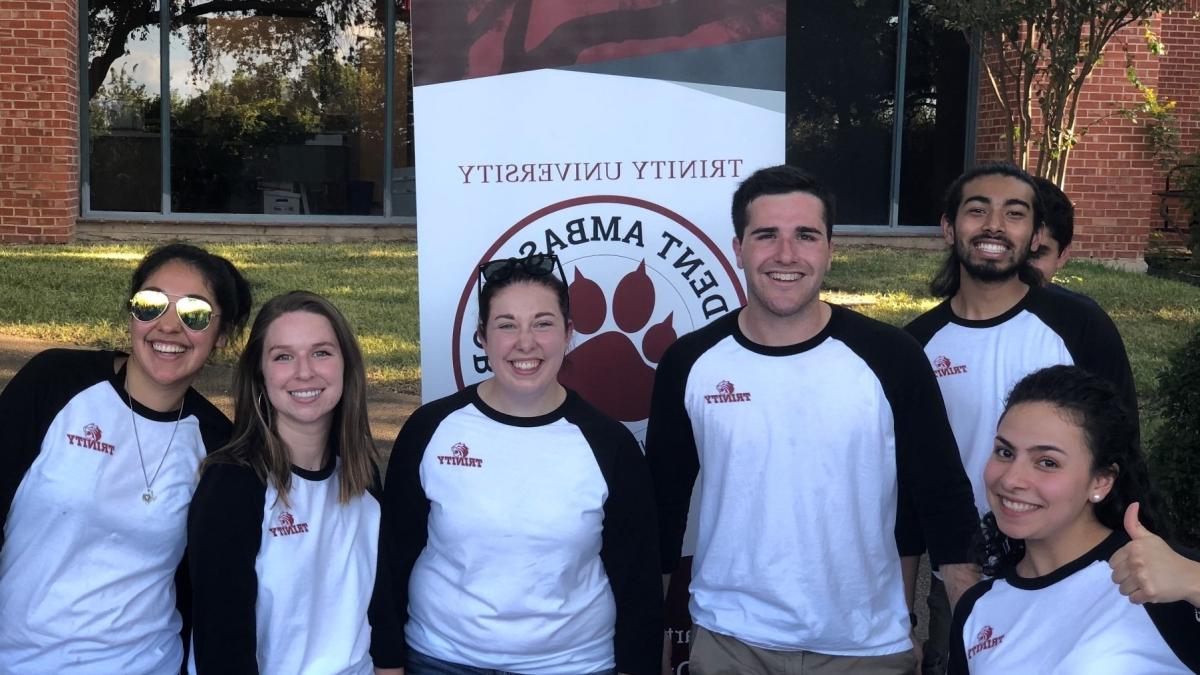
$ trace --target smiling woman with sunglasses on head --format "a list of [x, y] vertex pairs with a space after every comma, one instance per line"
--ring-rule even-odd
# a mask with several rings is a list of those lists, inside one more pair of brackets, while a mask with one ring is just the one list
[[228, 441], [229, 420], [191, 387], [215, 346], [226, 344], [246, 320], [251, 302], [248, 284], [229, 261], [187, 244], [170, 244], [151, 251], [134, 271], [128, 304], [131, 352], [53, 350], [35, 356], [0, 393], [0, 453], [7, 467], [0, 480], [0, 673], [177, 674], [182, 664], [181, 617], [176, 608], [175, 575], [184, 553], [186, 512], [196, 484], [196, 469], [208, 451]]
[[388, 469], [381, 530], [380, 568], [372, 605], [372, 651], [378, 670], [403, 668], [407, 675], [610, 673], [657, 674], [662, 645], [661, 594], [654, 507], [648, 472], [636, 440], [624, 426], [608, 418], [556, 381], [571, 337], [568, 290], [556, 257], [536, 254], [527, 258], [492, 261], [481, 266], [478, 337], [494, 374], [490, 379], [419, 408], [400, 430]]

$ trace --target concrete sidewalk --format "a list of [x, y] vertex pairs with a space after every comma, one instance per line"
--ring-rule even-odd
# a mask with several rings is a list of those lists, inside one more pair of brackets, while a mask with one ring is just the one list
[[[376, 388], [369, 388], [368, 393], [371, 429], [384, 466], [400, 427], [420, 402], [417, 396], [401, 394]], [[15, 337], [0, 334], [0, 390], [4, 387], [16, 372], [34, 355], [44, 350], [57, 347], [78, 348], [75, 346], [46, 341]], [[232, 418], [232, 401], [230, 393], [232, 383], [233, 367], [211, 363], [204, 368], [194, 387]]]

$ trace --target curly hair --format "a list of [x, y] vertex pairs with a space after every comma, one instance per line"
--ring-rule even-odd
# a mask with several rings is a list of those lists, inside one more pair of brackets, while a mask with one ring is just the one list
[[[1135, 501], [1140, 504], [1139, 520], [1149, 529], [1165, 537], [1158, 498], [1151, 486], [1148, 470], [1140, 445], [1136, 412], [1130, 410], [1111, 382], [1075, 366], [1058, 365], [1039, 370], [1026, 376], [1016, 384], [1007, 399], [1003, 418], [1015, 405], [1026, 403], [1046, 403], [1055, 407], [1070, 421], [1080, 428], [1092, 457], [1092, 474], [1113, 473], [1113, 487], [1102, 500], [1092, 505], [1097, 520], [1108, 529], [1122, 530], [1126, 508]], [[1013, 539], [1001, 532], [992, 513], [983, 517], [978, 549], [980, 565], [989, 576], [1002, 576], [1024, 557], [1025, 547], [1023, 540]]]

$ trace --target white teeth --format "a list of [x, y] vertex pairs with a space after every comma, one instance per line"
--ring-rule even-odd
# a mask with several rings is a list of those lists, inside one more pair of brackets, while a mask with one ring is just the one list
[[801, 275], [798, 273], [791, 273], [771, 272], [768, 276], [774, 280], [783, 281], [794, 281], [799, 279]]
[[303, 399], [309, 399], [314, 398], [319, 395], [321, 390], [317, 389], [310, 390], [294, 391], [289, 392], [291, 396]]
[[531, 370], [537, 367], [539, 362], [536, 360], [522, 360], [512, 362], [513, 367], [519, 370]]
[[1016, 512], [1027, 512], [1039, 508], [1035, 505], [1010, 500], [1005, 498], [1001, 498], [1001, 504], [1007, 509]]
[[1007, 246], [1001, 244], [988, 242], [981, 242], [976, 244], [976, 248], [987, 253], [1001, 253], [1007, 250]]
[[186, 350], [183, 346], [174, 344], [157, 342], [150, 343], [154, 351], [164, 353], [182, 353]]

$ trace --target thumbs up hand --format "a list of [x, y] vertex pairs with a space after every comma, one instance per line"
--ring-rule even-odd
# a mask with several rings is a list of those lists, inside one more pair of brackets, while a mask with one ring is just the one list
[[1124, 519], [1124, 527], [1131, 540], [1108, 560], [1112, 571], [1112, 580], [1119, 586], [1120, 592], [1137, 605], [1149, 602], [1160, 603], [1186, 600], [1195, 605], [1200, 605], [1200, 563], [1192, 561], [1175, 552], [1164, 540], [1151, 532], [1141, 524], [1138, 517], [1140, 505], [1135, 502], [1128, 507]]

